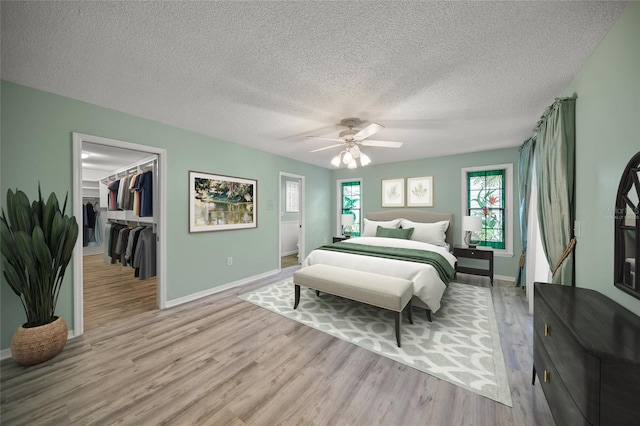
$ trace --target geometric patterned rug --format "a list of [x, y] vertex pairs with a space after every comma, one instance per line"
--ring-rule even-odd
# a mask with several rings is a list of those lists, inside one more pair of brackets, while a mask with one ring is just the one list
[[414, 308], [413, 317], [414, 324], [409, 324], [404, 314], [401, 328], [402, 347], [398, 348], [396, 343], [393, 312], [361, 303], [323, 293], [318, 298], [314, 290], [302, 287], [299, 307], [294, 311], [294, 287], [292, 277], [239, 296], [244, 300], [361, 347], [508, 406], [512, 408], [512, 403], [490, 289], [452, 282], [445, 291], [439, 311], [433, 315], [433, 322], [427, 321], [424, 309]]

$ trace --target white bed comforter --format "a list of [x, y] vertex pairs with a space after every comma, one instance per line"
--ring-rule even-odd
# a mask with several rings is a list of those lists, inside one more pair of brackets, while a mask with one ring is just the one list
[[[414, 295], [423, 301], [435, 313], [440, 307], [440, 301], [445, 290], [446, 286], [433, 266], [426, 264], [346, 253], [323, 250], [313, 250], [302, 264], [302, 267], [318, 264], [324, 264], [408, 279], [414, 282]], [[440, 254], [454, 267], [457, 259], [444, 248], [430, 244], [416, 241], [391, 238], [371, 237], [360, 237], [345, 240], [345, 243], [389, 247], [395, 247], [433, 251]]]

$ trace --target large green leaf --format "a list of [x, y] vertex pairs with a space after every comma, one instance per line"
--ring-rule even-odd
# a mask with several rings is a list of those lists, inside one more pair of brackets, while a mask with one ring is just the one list
[[9, 285], [16, 295], [21, 296], [23, 292], [26, 285], [26, 277], [23, 271], [19, 271], [16, 267], [5, 260], [4, 263], [4, 275]]
[[65, 216], [63, 220], [68, 233], [65, 237], [66, 239], [61, 259], [61, 263], [64, 268], [70, 261], [77, 238], [79, 230], [75, 217], [71, 217]]
[[32, 238], [33, 249], [35, 256], [40, 263], [46, 267], [46, 269], [51, 269], [52, 261], [52, 257], [49, 248], [46, 243], [43, 231], [41, 228], [37, 227], [33, 229]]
[[37, 275], [36, 263], [36, 259], [33, 251], [33, 247], [32, 240], [30, 235], [23, 231], [19, 231], [14, 234], [17, 248], [20, 257], [23, 261], [26, 267], [29, 274], [34, 277]]
[[[56, 211], [53, 217], [50, 233], [50, 237], [48, 241], [50, 248], [55, 249], [60, 246], [60, 244], [66, 230], [61, 213], [58, 211]], [[55, 255], [56, 251], [52, 250], [52, 254]]]
[[0, 248], [2, 255], [4, 255], [10, 263], [15, 264], [19, 262], [18, 254], [15, 239], [13, 234], [10, 230], [4, 218], [0, 223], [0, 235], [1, 241]]
[[31, 235], [33, 226], [32, 224], [31, 205], [25, 193], [21, 191], [17, 191], [15, 197], [15, 212], [17, 224], [16, 229], [24, 231]]
[[51, 193], [44, 207], [43, 212], [43, 229], [47, 242], [56, 245], [52, 240], [52, 228], [55, 215], [59, 213], [58, 204], [57, 198], [54, 193]]

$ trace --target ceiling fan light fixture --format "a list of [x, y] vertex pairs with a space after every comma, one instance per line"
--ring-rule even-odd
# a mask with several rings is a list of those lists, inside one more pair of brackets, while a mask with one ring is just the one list
[[331, 160], [331, 164], [336, 167], [339, 167], [341, 163], [341, 155], [342, 153], [336, 156]]
[[360, 159], [361, 165], [364, 167], [371, 163], [371, 159], [366, 154], [362, 153], [361, 152]]
[[353, 158], [352, 161], [348, 163], [348, 169], [353, 169], [357, 168], [357, 163]]
[[358, 146], [356, 145], [355, 145], [351, 148], [350, 152], [351, 152], [354, 159], [358, 159], [361, 155], [361, 152]]
[[351, 162], [354, 161], [353, 155], [352, 155], [350, 151], [346, 151], [342, 159], [342, 160], [344, 163], [345, 164], [350, 165]]

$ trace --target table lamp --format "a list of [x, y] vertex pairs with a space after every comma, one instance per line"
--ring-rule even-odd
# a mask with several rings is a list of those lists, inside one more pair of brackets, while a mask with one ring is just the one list
[[479, 216], [464, 216], [462, 219], [462, 228], [465, 233], [464, 241], [467, 246], [471, 248], [475, 248], [476, 246], [475, 244], [471, 244], [471, 233], [482, 230], [482, 218]]

